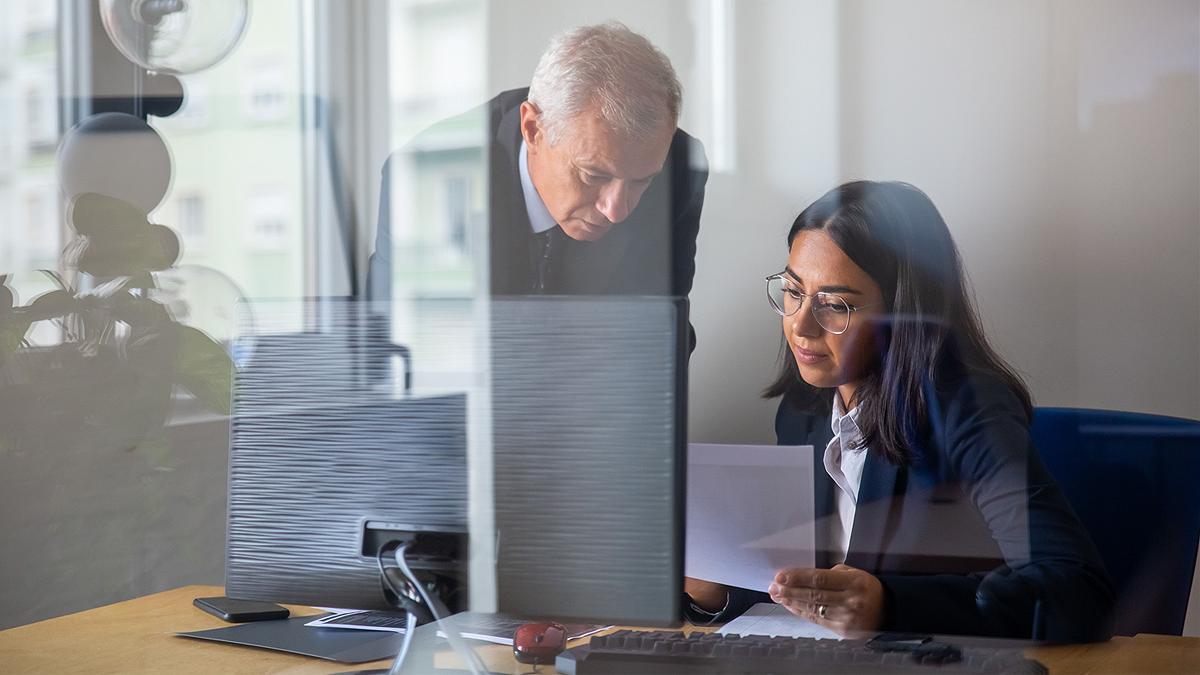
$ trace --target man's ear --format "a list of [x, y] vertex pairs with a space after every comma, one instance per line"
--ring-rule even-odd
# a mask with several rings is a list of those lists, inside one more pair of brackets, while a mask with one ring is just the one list
[[535, 104], [527, 100], [520, 105], [520, 130], [524, 141], [530, 150], [536, 150], [545, 139], [545, 135], [540, 122], [540, 112]]

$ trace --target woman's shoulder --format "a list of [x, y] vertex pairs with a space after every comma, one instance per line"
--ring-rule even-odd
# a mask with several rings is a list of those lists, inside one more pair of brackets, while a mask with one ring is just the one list
[[966, 421], [981, 415], [991, 419], [999, 415], [1010, 416], [1025, 425], [1029, 425], [1029, 410], [1014, 385], [999, 373], [989, 369], [961, 365], [941, 368], [934, 378], [936, 383], [934, 397], [947, 422], [958, 420]]
[[987, 369], [960, 368], [937, 379], [936, 393], [929, 401], [928, 410], [933, 443], [931, 449], [959, 473], [976, 474], [972, 466], [992, 465], [995, 461], [1023, 460], [1030, 447], [1029, 434], [1030, 417], [1028, 408], [1017, 390], [1000, 374]]
[[801, 394], [792, 390], [781, 397], [775, 416], [775, 431], [778, 445], [808, 445], [812, 436], [823, 429], [828, 429], [831, 406], [819, 392]]

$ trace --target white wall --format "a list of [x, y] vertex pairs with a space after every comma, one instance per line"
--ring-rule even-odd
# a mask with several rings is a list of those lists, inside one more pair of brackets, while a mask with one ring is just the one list
[[1057, 1], [1030, 0], [972, 3], [938, 0], [899, 3], [860, 0], [842, 4], [842, 155], [845, 177], [905, 179], [925, 189], [942, 209], [964, 255], [988, 329], [1002, 352], [1028, 377], [1038, 404], [1100, 407], [1200, 418], [1200, 109], [1197, 73], [1200, 57], [1200, 7], [1195, 2]]
[[[773, 404], [756, 398], [773, 371], [778, 346], [777, 325], [762, 299], [761, 278], [784, 266], [784, 233], [797, 212], [831, 186], [853, 178], [906, 180], [926, 190], [941, 208], [961, 248], [987, 328], [1001, 352], [1029, 379], [1037, 404], [1125, 409], [1200, 418], [1200, 9], [1195, 1], [1062, 0], [843, 0], [740, 0], [728, 3], [732, 11], [737, 169], [711, 175], [700, 236], [692, 314], [700, 342], [692, 360], [690, 408], [692, 440], [772, 442]], [[615, 17], [645, 34], [672, 58], [685, 84], [684, 126], [713, 150], [709, 120], [711, 66], [704, 36], [710, 3], [701, 1], [582, 3], [525, 0], [491, 5], [489, 45], [492, 90], [526, 84], [543, 44], [556, 30]]]

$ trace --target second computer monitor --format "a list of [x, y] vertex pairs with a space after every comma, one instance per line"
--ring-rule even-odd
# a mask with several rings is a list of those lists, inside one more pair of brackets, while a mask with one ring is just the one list
[[688, 326], [685, 301], [666, 298], [615, 297], [611, 298], [547, 297], [496, 299], [491, 306], [492, 421], [497, 603], [499, 611], [524, 616], [544, 616], [641, 625], [671, 625], [682, 619], [682, 594]]

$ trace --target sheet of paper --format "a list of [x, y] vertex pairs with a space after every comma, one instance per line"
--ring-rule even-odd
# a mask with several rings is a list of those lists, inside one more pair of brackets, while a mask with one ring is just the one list
[[337, 613], [319, 617], [305, 624], [305, 626], [394, 632], [402, 634], [406, 632], [406, 615], [402, 612], [386, 612], [366, 610], [343, 610]]
[[840, 640], [844, 639], [834, 631], [791, 613], [782, 606], [771, 603], [761, 603], [753, 606], [741, 616], [726, 624], [718, 633], [725, 635], [746, 635], [797, 637]]
[[687, 576], [739, 587], [765, 591], [780, 568], [811, 567], [815, 565], [815, 544], [812, 446], [750, 446], [689, 444], [685, 572]]

